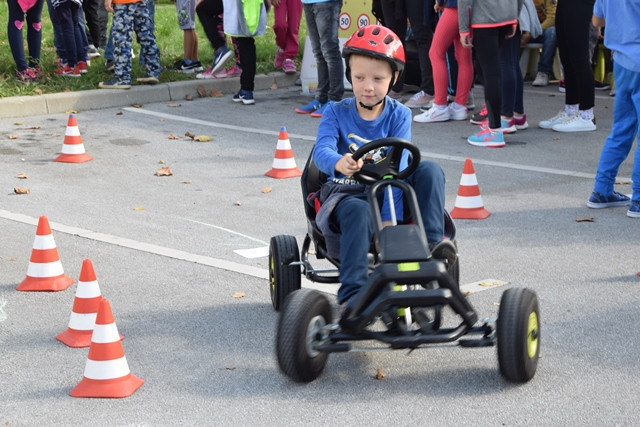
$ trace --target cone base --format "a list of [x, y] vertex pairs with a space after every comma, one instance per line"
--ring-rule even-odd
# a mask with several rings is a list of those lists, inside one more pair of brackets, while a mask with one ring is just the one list
[[69, 287], [74, 281], [73, 279], [65, 275], [52, 278], [35, 278], [28, 276], [15, 288], [19, 291], [61, 291]]
[[467, 209], [457, 208], [453, 207], [455, 208], [450, 212], [450, 216], [455, 219], [485, 219], [491, 215], [489, 211], [484, 208], [477, 208]]
[[74, 348], [81, 348], [90, 347], [93, 330], [79, 331], [80, 330], [67, 329], [67, 330], [57, 335], [56, 334], [56, 339], [69, 347]]
[[144, 381], [132, 374], [129, 374], [124, 377], [106, 380], [93, 380], [85, 377], [79, 384], [70, 391], [70, 396], [74, 397], [97, 398], [120, 398], [127, 397], [133, 394], [137, 389], [141, 387]]
[[85, 153], [83, 154], [61, 154], [53, 160], [57, 162], [76, 163], [80, 163], [87, 162], [93, 160], [93, 157]]
[[280, 179], [285, 178], [299, 177], [303, 174], [299, 169], [295, 168], [290, 169], [272, 169], [264, 175], [274, 178]]

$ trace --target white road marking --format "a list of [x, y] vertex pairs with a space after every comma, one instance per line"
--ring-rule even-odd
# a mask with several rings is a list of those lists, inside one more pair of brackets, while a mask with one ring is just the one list
[[180, 219], [203, 225], [220, 230], [243, 237], [250, 240], [260, 243], [264, 245], [268, 245], [268, 243], [263, 241], [241, 233], [235, 231], [230, 229], [215, 225], [186, 218], [178, 217]]

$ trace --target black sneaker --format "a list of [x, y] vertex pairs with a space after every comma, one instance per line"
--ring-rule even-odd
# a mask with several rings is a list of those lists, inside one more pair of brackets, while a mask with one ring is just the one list
[[472, 115], [470, 122], [472, 124], [480, 125], [488, 119], [488, 111], [486, 107], [486, 104], [483, 104], [483, 106], [480, 112]]
[[240, 91], [233, 96], [233, 101], [236, 102], [241, 102], [245, 105], [250, 105], [255, 103], [255, 101], [253, 97], [253, 91], [248, 91], [238, 90]]
[[183, 59], [174, 63], [174, 70], [180, 72], [187, 74], [191, 74], [195, 72], [200, 72], [204, 70], [200, 61], [193, 61], [188, 65]]
[[130, 89], [131, 85], [130, 83], [127, 83], [119, 80], [115, 77], [112, 78], [105, 82], [100, 82], [99, 85], [100, 88], [111, 89]]
[[610, 89], [611, 86], [610, 85], [603, 82], [601, 82], [597, 80], [595, 80], [594, 83], [594, 89], [597, 90], [606, 90]]
[[147, 73], [146, 73], [142, 76], [137, 78], [136, 81], [139, 83], [154, 85], [159, 83], [159, 82], [158, 78]]

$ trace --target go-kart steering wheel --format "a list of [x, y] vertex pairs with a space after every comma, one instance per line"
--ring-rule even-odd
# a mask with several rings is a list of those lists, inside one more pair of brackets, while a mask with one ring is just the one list
[[[407, 177], [416, 170], [420, 162], [420, 152], [418, 147], [411, 142], [401, 138], [389, 137], [374, 140], [362, 146], [352, 154], [352, 159], [357, 161], [372, 150], [383, 147], [388, 147], [386, 157], [377, 163], [366, 164], [357, 172], [353, 176], [355, 179], [364, 184], [372, 184], [383, 179], [384, 177], [391, 176], [395, 179], [403, 179]], [[406, 168], [400, 171], [400, 163], [404, 149], [407, 149], [411, 154]]]

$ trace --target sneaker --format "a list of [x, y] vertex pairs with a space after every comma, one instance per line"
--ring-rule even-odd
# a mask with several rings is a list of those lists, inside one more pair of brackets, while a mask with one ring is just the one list
[[475, 134], [470, 136], [467, 140], [469, 144], [476, 146], [491, 148], [499, 148], [505, 146], [504, 134], [499, 130], [491, 130], [487, 124], [481, 127], [480, 131]]
[[215, 78], [238, 77], [242, 74], [242, 69], [238, 65], [234, 65], [228, 69], [217, 72], [219, 73], [214, 73], [213, 76]]
[[278, 47], [275, 57], [273, 65], [274, 65], [274, 68], [278, 69], [282, 67], [283, 66], [284, 56], [284, 50]]
[[242, 102], [244, 105], [248, 105], [255, 104], [255, 101], [253, 97], [253, 91], [243, 91], [241, 88], [233, 97], [233, 101], [236, 102]]
[[510, 134], [514, 133], [518, 130], [517, 129], [515, 125], [515, 121], [513, 118], [509, 120], [507, 120], [503, 118], [501, 118], [501, 131], [505, 134]]
[[426, 111], [414, 117], [412, 121], [419, 123], [423, 123], [442, 122], [450, 120], [451, 116], [449, 107], [443, 107], [434, 105]]
[[143, 76], [136, 78], [136, 82], [144, 84], [147, 84], [154, 85], [159, 83], [159, 79], [156, 77], [147, 73], [146, 72]]
[[464, 107], [460, 106], [454, 102], [448, 105], [448, 109], [450, 114], [450, 119], [456, 121], [466, 120], [468, 117], [468, 110], [467, 112], [468, 107]]
[[286, 75], [287, 74], [294, 74], [298, 71], [297, 70], [295, 63], [292, 59], [288, 58], [285, 58], [282, 65], [282, 68]]
[[597, 90], [602, 90], [602, 91], [610, 89], [611, 86], [608, 84], [595, 80], [594, 83], [594, 89]]
[[321, 106], [321, 107], [310, 114], [311, 117], [316, 118], [321, 118], [325, 109], [326, 109], [329, 104], [329, 102], [325, 103]]
[[488, 111], [486, 107], [486, 104], [483, 104], [483, 106], [480, 112], [473, 115], [471, 119], [470, 118], [470, 123], [478, 125], [480, 125], [488, 119]]
[[446, 264], [447, 270], [449, 270], [456, 262], [458, 258], [458, 254], [457, 249], [455, 245], [452, 241], [447, 239], [444, 239], [432, 246], [431, 251], [432, 258], [443, 260]]
[[640, 218], [640, 201], [638, 200], [632, 200], [629, 208], [627, 212], [627, 216], [633, 218]]
[[88, 73], [88, 66], [86, 62], [84, 61], [78, 61], [77, 66], [81, 74], [85, 74]]
[[193, 61], [189, 64], [184, 64], [181, 69], [180, 72], [187, 74], [192, 74], [195, 72], [199, 72], [204, 70], [200, 61]]
[[[233, 52], [225, 45], [224, 45], [215, 50], [211, 73], [212, 74], [222, 70], [229, 59], [233, 56]], [[202, 71], [201, 69], [197, 71]]]
[[[593, 191], [587, 203], [587, 207], [596, 209], [603, 208], [611, 207], [626, 206], [630, 204], [630, 198], [623, 194], [614, 191], [611, 195], [607, 196], [604, 195], [595, 191]], [[639, 203], [638, 201], [634, 201], [634, 203]]]
[[562, 80], [560, 80], [558, 84], [558, 88], [559, 92], [564, 93], [566, 92], [566, 88], [565, 81], [563, 78]]
[[408, 101], [403, 104], [410, 108], [430, 108], [432, 104], [434, 97], [433, 95], [426, 94], [423, 90], [413, 95]]
[[571, 118], [560, 123], [555, 124], [552, 128], [554, 131], [561, 132], [574, 132], [591, 131], [595, 131], [597, 128], [593, 119], [592, 120], [584, 119], [578, 114]]
[[126, 83], [119, 80], [115, 77], [112, 78], [105, 82], [100, 82], [99, 84], [99, 88], [112, 89], [128, 89], [132, 86], [130, 83]]
[[397, 92], [393, 90], [391, 90], [390, 92], [389, 90], [388, 96], [393, 99], [398, 100], [402, 98], [402, 92]]
[[115, 62], [112, 60], [108, 60], [105, 64], [105, 69], [108, 71], [113, 71], [115, 67]]
[[16, 71], [16, 75], [17, 79], [20, 83], [30, 83], [36, 81], [38, 77], [37, 76], [29, 67], [21, 72], [20, 71]]
[[544, 87], [548, 85], [549, 81], [549, 74], [546, 72], [538, 72], [533, 82], [532, 81], [532, 86]]
[[517, 130], [523, 130], [528, 128], [528, 123], [526, 119], [526, 114], [523, 114], [523, 115], [519, 117], [514, 115], [513, 119], [514, 121], [515, 126]]
[[87, 53], [88, 57], [91, 58], [100, 57], [100, 53], [99, 51], [94, 45], [90, 44], [88, 48]]
[[202, 73], [198, 73], [196, 76], [197, 79], [213, 79], [214, 77], [212, 72], [213, 68], [211, 65], [207, 70]]
[[54, 71], [55, 74], [60, 76], [75, 77], [73, 78], [79, 77], [81, 76], [80, 71], [80, 69], [76, 66], [72, 68], [67, 64], [65, 64], [64, 67], [60, 67]]
[[322, 103], [317, 99], [313, 99], [311, 102], [304, 106], [296, 108], [294, 112], [301, 114], [310, 114], [322, 108], [326, 103]]
[[552, 129], [555, 125], [563, 122], [569, 119], [571, 119], [570, 118], [563, 109], [561, 111], [551, 118], [546, 120], [544, 120], [539, 123], [539, 127], [545, 129]]

